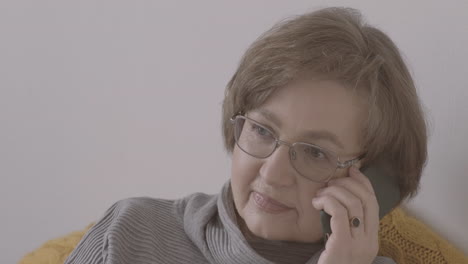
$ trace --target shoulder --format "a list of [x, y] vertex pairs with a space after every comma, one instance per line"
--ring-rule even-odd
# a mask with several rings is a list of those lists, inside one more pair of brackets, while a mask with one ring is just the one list
[[109, 210], [114, 211], [114, 215], [125, 219], [125, 216], [129, 215], [134, 216], [150, 217], [164, 213], [171, 213], [176, 203], [176, 200], [159, 199], [147, 197], [131, 197], [133, 198], [128, 198], [117, 201]]
[[123, 199], [118, 201], [107, 210], [106, 214], [112, 214], [115, 222], [123, 222], [134, 221], [137, 219], [144, 220], [170, 218], [180, 223], [182, 222], [184, 217], [188, 215], [193, 216], [199, 214], [204, 214], [216, 208], [217, 196], [203, 193], [194, 193], [180, 199], [174, 200], [145, 197], [135, 197]]
[[[116, 263], [120, 259], [126, 259], [130, 264], [134, 261], [133, 257], [144, 256], [150, 259], [160, 259], [164, 257], [154, 252], [172, 252], [171, 245], [176, 245], [187, 252], [193, 252], [192, 257], [199, 258], [196, 248], [188, 238], [185, 233], [183, 221], [185, 209], [193, 210], [194, 206], [203, 207], [204, 202], [208, 200], [203, 194], [194, 194], [178, 200], [159, 199], [147, 197], [136, 197], [119, 200], [108, 209], [101, 218], [86, 234], [69, 257], [65, 263]], [[127, 250], [130, 249], [140, 249], [137, 255]], [[177, 256], [168, 256], [164, 256], [174, 258]]]

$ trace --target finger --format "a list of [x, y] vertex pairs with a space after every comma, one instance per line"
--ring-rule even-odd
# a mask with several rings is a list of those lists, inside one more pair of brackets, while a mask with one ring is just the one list
[[364, 221], [369, 223], [369, 228], [366, 232], [378, 232], [379, 228], [379, 206], [375, 192], [373, 187], [368, 177], [361, 172], [358, 168], [353, 166], [350, 170], [350, 176], [358, 181], [366, 187], [371, 192], [367, 193], [363, 193], [361, 198], [364, 202], [363, 205], [365, 212], [364, 217]]
[[[345, 188], [352, 193], [361, 200], [363, 211], [363, 218], [362, 218], [364, 225], [364, 230], [366, 233], [378, 231], [379, 225], [379, 209], [378, 205], [377, 200], [373, 192], [369, 192], [367, 187], [360, 181], [356, 179], [356, 174], [350, 177], [340, 178], [329, 182], [328, 186], [340, 186]], [[350, 171], [351, 174], [355, 174], [356, 172]], [[363, 178], [367, 176], [362, 175]]]
[[349, 218], [347, 219], [349, 220], [354, 217], [358, 217], [361, 222], [359, 226], [355, 227], [351, 226], [351, 233], [354, 238], [356, 238], [361, 235], [365, 234], [364, 221], [364, 212], [362, 203], [360, 199], [355, 195], [347, 189], [341, 186], [335, 185], [331, 185], [331, 186], [324, 188], [317, 192], [317, 196], [321, 197], [322, 196], [326, 196], [328, 195], [334, 198], [344, 206], [348, 213]]
[[321, 196], [313, 199], [312, 202], [313, 206], [318, 210], [323, 210], [331, 216], [330, 224], [332, 231], [332, 235], [330, 236], [334, 236], [341, 237], [345, 241], [349, 241], [351, 238], [348, 213], [345, 207], [336, 199], [332, 196]]

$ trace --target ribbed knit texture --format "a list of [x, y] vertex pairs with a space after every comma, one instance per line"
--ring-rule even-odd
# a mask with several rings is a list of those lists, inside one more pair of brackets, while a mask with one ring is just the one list
[[407, 215], [400, 209], [396, 209], [386, 216], [380, 221], [379, 242], [380, 249], [378, 255], [389, 256], [396, 262], [403, 264], [468, 264], [468, 258], [459, 250], [449, 243], [444, 239], [433, 232], [430, 228], [420, 221]]
[[[67, 260], [65, 264], [102, 263], [112, 264], [121, 263], [227, 263], [304, 263], [304, 254], [309, 256], [308, 264], [317, 263], [322, 247], [318, 244], [310, 244], [309, 252], [306, 244], [281, 242], [271, 243], [258, 240], [249, 242], [244, 236], [237, 225], [235, 212], [229, 182], [223, 188], [219, 195], [193, 194], [183, 199], [174, 201], [148, 198], [131, 198], [120, 201], [113, 205], [105, 214], [86, 234]], [[377, 264], [394, 263], [390, 258], [379, 257], [372, 263]]]
[[[390, 257], [399, 264], [424, 264], [428, 263], [441, 264], [468, 264], [468, 258], [459, 250], [442, 238], [434, 233], [428, 227], [418, 220], [407, 215], [403, 212], [401, 208], [397, 208], [381, 220], [379, 234], [380, 246], [379, 255]], [[94, 224], [90, 224], [88, 227], [80, 231], [70, 233], [62, 237], [50, 240], [46, 242], [37, 249], [24, 256], [17, 264], [63, 264], [66, 259], [74, 249], [83, 237]], [[255, 241], [249, 241], [258, 253], [262, 251], [258, 249], [263, 243], [259, 242], [260, 246], [256, 245]]]

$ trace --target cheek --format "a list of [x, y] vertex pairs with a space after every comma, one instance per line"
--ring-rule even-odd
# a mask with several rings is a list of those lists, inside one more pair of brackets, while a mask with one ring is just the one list
[[262, 165], [262, 160], [251, 157], [235, 147], [233, 151], [231, 163], [231, 186], [235, 207], [239, 215], [246, 223], [251, 232], [261, 237], [273, 237], [277, 240], [284, 240], [310, 242], [318, 241], [322, 236], [319, 213], [312, 205], [311, 201], [318, 189], [322, 188], [325, 184], [317, 184], [301, 178], [299, 175], [297, 183], [290, 188], [287, 193], [292, 194], [291, 200], [295, 201], [297, 211], [292, 215], [282, 218], [278, 216], [269, 216], [266, 218], [262, 215], [253, 214], [251, 208], [249, 209], [248, 203], [253, 184], [260, 180], [259, 176], [259, 172]]
[[298, 186], [298, 191], [299, 211], [300, 216], [299, 223], [302, 227], [308, 226], [310, 229], [312, 226], [316, 226], [317, 221], [319, 221], [319, 212], [313, 207], [312, 203], [312, 199], [316, 196], [316, 192], [321, 188], [325, 187], [325, 184], [317, 184], [315, 183], [311, 184], [308, 182]]
[[320, 212], [315, 209], [312, 204], [312, 200], [315, 196], [318, 189], [325, 187], [325, 184], [311, 183], [308, 179], [303, 181], [298, 181], [297, 192], [298, 210], [297, 220], [293, 223], [288, 223], [290, 227], [294, 227], [293, 232], [293, 240], [305, 242], [314, 242], [318, 241], [322, 239], [323, 233], [320, 221]]
[[259, 174], [259, 170], [261, 166], [261, 162], [251, 157], [244, 153], [236, 146], [233, 151], [232, 157], [231, 180], [231, 184], [235, 205], [240, 215], [243, 208], [246, 204], [250, 194], [252, 184], [255, 180]]

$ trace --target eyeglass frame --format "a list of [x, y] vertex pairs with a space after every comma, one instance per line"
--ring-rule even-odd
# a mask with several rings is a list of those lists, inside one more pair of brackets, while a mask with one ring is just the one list
[[[271, 152], [271, 153], [264, 157], [260, 157], [249, 153], [240, 146], [238, 140], [235, 135], [236, 134], [234, 130], [234, 138], [237, 146], [245, 153], [253, 157], [260, 159], [265, 159], [269, 157], [278, 149], [280, 145], [284, 145], [288, 147], [289, 159], [290, 163], [297, 173], [306, 179], [314, 182], [321, 183], [327, 183], [332, 179], [335, 174], [337, 169], [344, 169], [349, 167], [353, 165], [363, 158], [366, 154], [362, 154], [357, 157], [344, 162], [341, 162], [338, 155], [337, 155], [332, 151], [327, 150], [317, 145], [311, 143], [305, 142], [298, 142], [290, 143], [286, 141], [278, 139], [280, 138], [263, 124], [246, 116], [242, 113], [238, 113], [230, 118], [231, 124], [235, 127], [237, 118], [244, 118], [267, 130], [271, 134], [275, 141], [275, 146]], [[296, 168], [292, 162], [290, 152], [296, 144], [303, 144], [312, 146], [317, 148], [321, 150], [325, 153], [331, 154], [337, 159], [336, 166], [333, 171], [328, 178], [322, 181], [314, 180], [309, 178], [305, 176]]]

